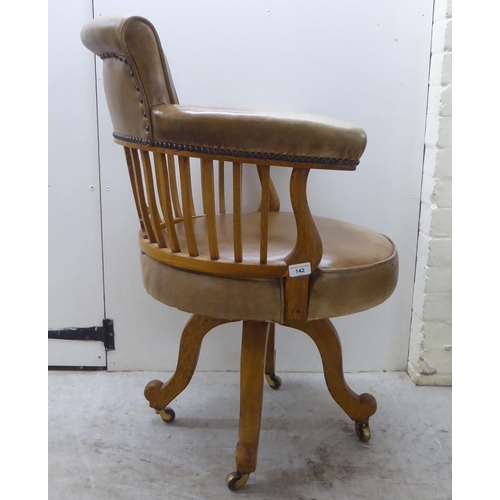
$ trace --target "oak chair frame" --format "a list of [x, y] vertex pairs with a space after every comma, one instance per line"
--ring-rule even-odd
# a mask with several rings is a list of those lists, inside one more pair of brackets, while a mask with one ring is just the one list
[[[280, 210], [280, 200], [270, 175], [271, 162], [255, 162], [261, 184], [260, 215], [260, 258], [258, 263], [245, 261], [242, 240], [242, 171], [244, 164], [236, 158], [230, 158], [232, 165], [233, 233], [234, 259], [220, 259], [217, 232], [217, 214], [229, 214], [225, 196], [225, 158], [215, 155], [180, 154], [175, 150], [146, 146], [131, 146], [128, 142], [115, 138], [116, 143], [123, 145], [141, 229], [138, 241], [142, 252], [166, 264], [197, 272], [230, 277], [251, 278], [278, 278], [283, 280], [285, 303], [284, 320], [278, 324], [303, 331], [312, 339], [320, 352], [327, 386], [332, 397], [355, 423], [356, 434], [364, 442], [370, 438], [368, 422], [376, 410], [376, 399], [369, 394], [358, 395], [348, 387], [343, 374], [341, 342], [330, 319], [307, 321], [310, 276], [291, 277], [288, 273], [289, 265], [310, 263], [312, 272], [318, 267], [322, 256], [322, 243], [309, 208], [307, 197], [307, 179], [312, 165], [290, 162], [279, 165], [293, 168], [290, 178], [290, 195], [297, 231], [296, 244], [283, 261], [269, 262], [267, 257], [269, 213]], [[282, 381], [275, 373], [275, 322], [243, 321], [243, 335], [242, 339], [239, 436], [236, 453], [236, 472], [228, 478], [228, 485], [232, 490], [241, 487], [256, 468], [261, 414], [264, 376], [272, 388], [278, 389]], [[168, 406], [188, 385], [195, 371], [204, 336], [215, 327], [235, 320], [193, 315], [185, 327], [180, 342], [178, 363], [174, 374], [166, 383], [154, 379], [145, 387], [145, 397], [166, 422], [172, 422], [176, 415]], [[190, 159], [200, 159], [203, 214], [196, 214], [192, 185]], [[209, 254], [200, 253], [192, 222], [199, 217], [206, 217]], [[187, 248], [181, 249], [176, 228], [182, 222], [184, 226]], [[218, 167], [217, 183], [214, 174], [214, 162]]]
[[[329, 319], [308, 320], [311, 276], [319, 267], [323, 254], [323, 245], [307, 201], [307, 181], [311, 169], [354, 171], [360, 159], [313, 157], [219, 149], [166, 142], [154, 139], [151, 115], [157, 105], [177, 105], [178, 100], [156, 31], [147, 20], [135, 17], [137, 21], [151, 28], [146, 37], [150, 44], [140, 68], [127, 46], [121, 20], [101, 21], [102, 36], [91, 30], [82, 30], [85, 45], [107, 63], [117, 74], [126, 95], [133, 95], [133, 113], [127, 116], [116, 102], [112, 102], [113, 111], [118, 115], [118, 132], [113, 133], [115, 142], [123, 147], [140, 227], [139, 245], [142, 252], [156, 261], [178, 269], [200, 274], [231, 278], [280, 280], [284, 299], [281, 321], [261, 321], [192, 315], [181, 335], [177, 367], [172, 377], [164, 383], [158, 380], [150, 381], [143, 392], [150, 405], [167, 424], [175, 420], [175, 412], [167, 406], [187, 387], [195, 371], [203, 338], [212, 328], [234, 321], [243, 320], [240, 380], [240, 413], [238, 442], [236, 448], [236, 471], [228, 476], [227, 483], [232, 491], [241, 488], [256, 468], [261, 418], [264, 378], [274, 390], [281, 386], [281, 379], [275, 374], [275, 323], [303, 331], [312, 339], [320, 352], [327, 386], [332, 397], [355, 423], [355, 432], [364, 443], [370, 439], [369, 420], [376, 410], [376, 399], [369, 394], [356, 394], [346, 383], [343, 372], [341, 344], [337, 332]], [[277, 191], [271, 179], [271, 167], [291, 168], [289, 192], [296, 229], [296, 242], [285, 257], [279, 260], [269, 258], [269, 220], [281, 208]], [[256, 167], [260, 182], [260, 223], [258, 259], [246, 258], [243, 231], [246, 214], [242, 210], [242, 190], [243, 168]], [[232, 217], [233, 239], [232, 257], [222, 256], [220, 251], [218, 227], [221, 217]], [[194, 159], [200, 162], [203, 211], [198, 214], [195, 208], [191, 166]], [[145, 81], [138, 75], [150, 58], [155, 58], [157, 68], [161, 68], [164, 87], [158, 94], [150, 88], [157, 75], [146, 74]], [[206, 253], [198, 240], [194, 226], [203, 217], [206, 224]], [[295, 276], [290, 275], [290, 266], [309, 264], [311, 275]], [[226, 163], [231, 165], [232, 179], [227, 184]], [[100, 46], [122, 51], [118, 53], [102, 51]], [[228, 198], [225, 191], [228, 184], [232, 185], [232, 195]], [[184, 239], [180, 239], [179, 227]]]

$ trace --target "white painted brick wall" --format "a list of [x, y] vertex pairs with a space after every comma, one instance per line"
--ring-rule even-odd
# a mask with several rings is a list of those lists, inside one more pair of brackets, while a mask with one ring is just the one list
[[452, 0], [435, 0], [429, 84], [428, 110], [421, 198], [421, 207], [411, 333], [408, 366], [408, 373], [418, 385], [451, 385], [452, 377], [452, 290], [451, 286], [452, 272], [452, 159], [451, 155], [452, 133]]

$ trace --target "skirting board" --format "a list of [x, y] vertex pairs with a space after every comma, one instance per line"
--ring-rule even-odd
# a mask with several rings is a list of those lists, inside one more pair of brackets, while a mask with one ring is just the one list
[[48, 362], [49, 368], [64, 367], [78, 369], [83, 367], [88, 368], [94, 367], [97, 369], [101, 368], [106, 369], [106, 352], [103, 341], [85, 341], [71, 340], [49, 339], [48, 350]]

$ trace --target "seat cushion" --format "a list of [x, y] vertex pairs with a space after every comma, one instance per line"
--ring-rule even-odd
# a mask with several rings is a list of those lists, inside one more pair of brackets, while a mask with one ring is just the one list
[[[320, 217], [313, 217], [323, 242], [323, 256], [319, 266], [311, 275], [308, 320], [328, 318], [350, 314], [368, 309], [385, 301], [395, 289], [398, 275], [398, 258], [395, 245], [385, 236], [365, 228], [342, 221]], [[283, 279], [255, 279], [233, 278], [197, 273], [170, 266], [143, 254], [141, 258], [144, 285], [148, 293], [161, 302], [187, 312], [221, 318], [281, 322], [284, 320], [284, 292]], [[294, 214], [283, 212], [270, 213], [268, 257], [269, 262], [281, 262], [294, 246], [296, 235]], [[260, 213], [242, 214], [244, 260], [259, 262]], [[232, 215], [218, 215], [217, 222], [220, 254], [222, 258], [232, 258]], [[208, 251], [206, 224], [204, 217], [193, 220], [200, 252]], [[182, 248], [186, 245], [182, 224], [178, 224], [177, 231]]]

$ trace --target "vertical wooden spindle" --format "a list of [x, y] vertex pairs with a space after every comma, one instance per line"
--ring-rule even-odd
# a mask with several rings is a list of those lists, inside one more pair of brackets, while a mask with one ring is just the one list
[[174, 212], [176, 218], [182, 218], [182, 213], [180, 205], [177, 184], [175, 165], [175, 157], [171, 154], [167, 154], [168, 168], [168, 176], [172, 201]]
[[[269, 210], [272, 212], [280, 210], [280, 201], [278, 193], [276, 188], [270, 176], [270, 193]], [[257, 165], [257, 169], [259, 178], [262, 185], [262, 178], [263, 172], [266, 167], [262, 165]]]
[[219, 211], [222, 215], [226, 213], [225, 200], [225, 176], [224, 161], [219, 160], [218, 165], [218, 176], [219, 198]]
[[160, 153], [154, 153], [154, 160], [156, 177], [159, 188], [159, 193], [160, 203], [164, 217], [166, 230], [170, 249], [174, 252], [179, 252], [180, 250], [178, 239], [173, 221], [173, 217], [170, 188], [168, 178], [168, 173], [165, 155]]
[[148, 207], [145, 199], [144, 188], [142, 178], [141, 165], [137, 149], [130, 148], [133, 169], [135, 186], [141, 215], [145, 228], [147, 236], [151, 243], [156, 243], [156, 238], [151, 224]]
[[145, 150], [141, 150], [141, 154], [146, 190], [149, 206], [150, 218], [157, 243], [160, 248], [165, 248], [167, 244], [161, 228], [161, 221], [156, 200], [156, 196], [151, 163], [149, 152]]
[[213, 260], [219, 260], [219, 254], [216, 223], [215, 195], [214, 176], [213, 161], [209, 159], [201, 159], [202, 200], [203, 200], [204, 211], [207, 217], [207, 232], [210, 257]]
[[260, 208], [261, 212], [260, 250], [260, 264], [267, 264], [268, 236], [269, 215], [270, 195], [270, 167], [267, 165], [259, 165], [262, 188], [262, 196]]
[[142, 216], [139, 199], [138, 198], [137, 190], [135, 181], [134, 170], [131, 154], [130, 148], [124, 146], [124, 149], [129, 176], [133, 194], [135, 204], [142, 233], [144, 237], [147, 237], [145, 226]]
[[242, 199], [242, 167], [241, 163], [234, 162], [233, 165], [233, 229], [234, 251], [234, 256], [235, 262], [243, 262], [242, 237], [241, 221]]
[[195, 257], [199, 255], [193, 224], [193, 218], [194, 214], [193, 207], [193, 202], [191, 176], [189, 157], [179, 156], [179, 169], [181, 188], [183, 219], [188, 249], [190, 256]]

